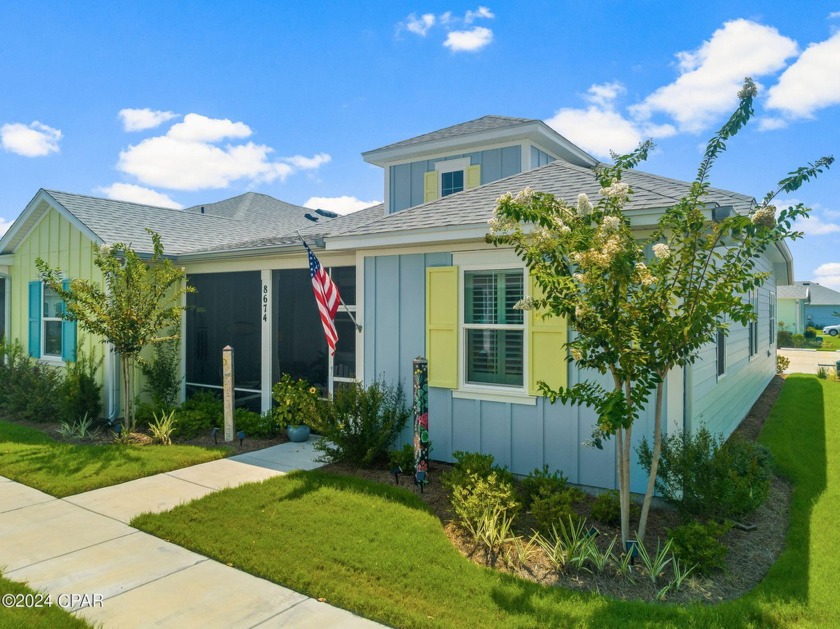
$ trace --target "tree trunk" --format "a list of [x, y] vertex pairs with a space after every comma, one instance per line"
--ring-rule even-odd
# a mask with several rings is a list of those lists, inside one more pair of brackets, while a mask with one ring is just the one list
[[122, 369], [122, 385], [124, 412], [124, 427], [127, 436], [135, 430], [134, 399], [133, 393], [134, 387], [135, 355], [132, 353], [120, 354]]
[[655, 410], [654, 443], [650, 471], [640, 517], [637, 538], [640, 543], [643, 542], [646, 530], [646, 526], [655, 485], [661, 451], [662, 433], [661, 425], [664, 383], [664, 376], [658, 384], [656, 389]]
[[620, 514], [622, 545], [624, 545], [629, 537], [629, 492], [626, 492], [627, 485], [624, 474], [625, 467], [624, 460], [624, 449], [623, 445], [625, 437], [623, 428], [618, 428], [616, 434], [616, 461], [618, 474], [620, 509]]

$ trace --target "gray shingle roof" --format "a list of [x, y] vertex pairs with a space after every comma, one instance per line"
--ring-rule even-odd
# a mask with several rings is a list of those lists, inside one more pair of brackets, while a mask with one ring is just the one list
[[445, 128], [394, 143], [363, 153], [363, 155], [383, 150], [417, 145], [427, 142], [461, 136], [484, 131], [515, 126], [528, 123], [541, 122], [533, 119], [520, 118], [492, 115], [487, 115], [480, 118], [450, 126]]
[[[597, 199], [600, 187], [591, 169], [578, 166], [559, 160], [545, 166], [522, 173], [392, 214], [378, 221], [366, 224], [344, 232], [346, 236], [375, 234], [418, 229], [465, 226], [485, 223], [491, 218], [498, 197], [507, 192], [515, 193], [527, 187], [550, 194], [575, 204], [579, 193], [586, 193], [593, 201]], [[631, 210], [671, 207], [689, 191], [690, 183], [638, 171], [626, 171], [623, 179], [636, 191], [626, 209]], [[748, 212], [754, 201], [752, 197], [728, 191], [711, 188], [706, 200], [725, 205], [731, 205], [739, 212]]]
[[814, 282], [798, 282], [795, 284], [807, 286], [809, 293], [809, 297], [808, 304], [814, 306], [823, 305], [840, 306], [840, 292], [831, 289]]
[[304, 215], [312, 210], [280, 201], [269, 196], [250, 192], [218, 203], [204, 205], [205, 213], [201, 213], [200, 206], [179, 210], [54, 191], [45, 191], [56, 201], [83, 223], [107, 245], [119, 242], [130, 243], [139, 253], [151, 253], [151, 242], [145, 227], [160, 233], [166, 254], [177, 255], [191, 252], [229, 248], [231, 244], [288, 234], [314, 226]]

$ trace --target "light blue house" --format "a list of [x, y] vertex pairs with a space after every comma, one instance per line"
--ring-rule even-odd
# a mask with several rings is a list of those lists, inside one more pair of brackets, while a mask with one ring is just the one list
[[[430, 376], [429, 409], [433, 459], [451, 461], [455, 450], [484, 451], [519, 475], [546, 464], [565, 473], [573, 483], [600, 488], [617, 487], [614, 442], [601, 450], [582, 447], [596, 420], [591, 409], [549, 403], [535, 392], [538, 379], [561, 385], [589, 377], [566, 363], [564, 345], [570, 332], [562, 320], [539, 320], [510, 307], [531, 289], [527, 270], [511, 250], [497, 249], [483, 242], [498, 196], [528, 187], [573, 200], [583, 191], [595, 199], [599, 188], [592, 171], [597, 161], [539, 120], [487, 116], [363, 153], [364, 160], [383, 168], [384, 203], [345, 217], [332, 218], [263, 197], [232, 200], [184, 210], [191, 232], [208, 223], [207, 233], [193, 243], [168, 219], [173, 211], [142, 206], [149, 227], [157, 229], [198, 290], [183, 325], [183, 368], [188, 390], [219, 387], [220, 348], [229, 343], [236, 349], [237, 397], [240, 403], [267, 410], [272, 384], [284, 373], [307, 378], [327, 393], [346, 381], [400, 380], [410, 388], [413, 358], [427, 356]], [[792, 281], [791, 255], [784, 245], [767, 252], [760, 265], [771, 277], [752, 295], [760, 320], [747, 327], [734, 326], [728, 336], [708, 345], [694, 365], [671, 373], [667, 380], [666, 431], [696, 430], [700, 425], [729, 435], [775, 374], [776, 287]], [[356, 331], [347, 313], [340, 311], [337, 323], [340, 339], [335, 357], [329, 356], [315, 309], [304, 250], [295, 234], [305, 220], [302, 232], [338, 285], [346, 303], [364, 328]], [[641, 172], [628, 172], [625, 180], [636, 190], [628, 209], [633, 226], [643, 230], [686, 193], [690, 184]], [[86, 216], [95, 235], [100, 223], [112, 224], [114, 213], [138, 211], [135, 206], [68, 195], [62, 199], [48, 201], [54, 211]], [[709, 218], [730, 212], [747, 212], [754, 204], [752, 197], [713, 188], [709, 195]], [[0, 242], [0, 277], [12, 277], [16, 247], [5, 237]], [[257, 228], [249, 228], [248, 216], [257, 201], [265, 213]], [[25, 305], [12, 303], [7, 319], [26, 316]], [[652, 416], [646, 416], [635, 436], [651, 432]], [[26, 325], [12, 326], [25, 345]], [[635, 474], [635, 491], [643, 491], [643, 475]], [[67, 210], [76, 202], [88, 212]], [[7, 288], [4, 295], [23, 295]]]
[[778, 292], [779, 314], [778, 318], [787, 330], [796, 333], [804, 333], [806, 327], [813, 327], [820, 330], [826, 326], [840, 324], [840, 292], [831, 289], [811, 281], [797, 281], [788, 286], [781, 286]]

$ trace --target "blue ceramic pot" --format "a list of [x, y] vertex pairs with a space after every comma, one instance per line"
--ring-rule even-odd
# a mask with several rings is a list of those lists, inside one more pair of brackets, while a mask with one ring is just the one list
[[303, 442], [307, 441], [310, 435], [310, 427], [306, 425], [294, 426], [287, 426], [286, 431], [291, 442]]

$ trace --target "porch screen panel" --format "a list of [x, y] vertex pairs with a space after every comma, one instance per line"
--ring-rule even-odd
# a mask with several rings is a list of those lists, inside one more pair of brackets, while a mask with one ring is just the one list
[[317, 387], [322, 394], [328, 391], [328, 348], [313, 291], [309, 269], [274, 270], [273, 277], [274, 346], [272, 353], [272, 364], [273, 382], [277, 382], [286, 372], [294, 378], [304, 378], [311, 384]]
[[198, 292], [187, 294], [186, 367], [186, 382], [191, 383], [218, 386], [222, 385], [222, 350], [227, 344], [234, 348], [234, 365], [235, 387], [258, 390], [260, 386], [261, 353], [260, 349], [261, 331], [261, 305], [260, 300], [262, 285], [259, 272], [232, 272], [234, 273], [194, 274], [188, 276], [188, 281]]

